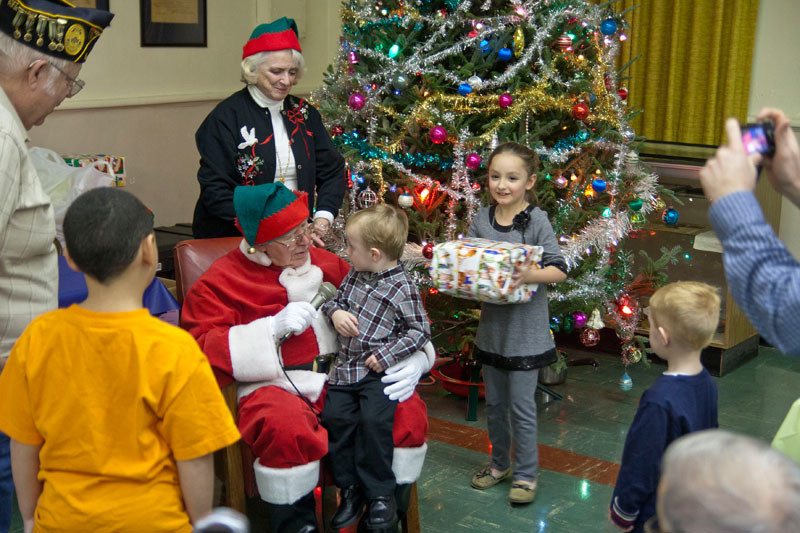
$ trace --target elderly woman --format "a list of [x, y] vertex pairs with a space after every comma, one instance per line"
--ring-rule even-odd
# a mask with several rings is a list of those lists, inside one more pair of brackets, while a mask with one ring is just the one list
[[[318, 419], [324, 405], [326, 374], [310, 371], [315, 357], [338, 351], [336, 332], [323, 314], [317, 313], [310, 303], [324, 281], [339, 286], [350, 267], [337, 256], [319, 248], [310, 247], [307, 193], [290, 191], [280, 182], [250, 187], [236, 187], [233, 198], [237, 225], [244, 237], [238, 248], [216, 261], [192, 286], [185, 299], [182, 315], [183, 326], [195, 337], [209, 359], [221, 387], [235, 381], [238, 385], [240, 433], [255, 454], [255, 476], [260, 496], [271, 505], [272, 532], [317, 531], [313, 490], [319, 478], [319, 464], [328, 449], [327, 432]], [[393, 430], [395, 448], [392, 467], [398, 483], [397, 507], [407, 506], [409, 489], [420, 473], [426, 450], [427, 417], [425, 404], [414, 391], [420, 375], [431, 368], [435, 354], [429, 342], [424, 353], [419, 351], [386, 370], [383, 382], [390, 383], [383, 392], [398, 402]]]
[[314, 213], [313, 238], [316, 244], [321, 245], [319, 238], [327, 232], [342, 203], [346, 187], [343, 158], [335, 149], [317, 110], [305, 100], [288, 94], [305, 70], [294, 20], [285, 18], [256, 27], [243, 49], [242, 77], [247, 86], [221, 102], [206, 118], [196, 133], [196, 142], [201, 158], [198, 180], [202, 189], [194, 211], [193, 232], [196, 239], [239, 235], [234, 223], [233, 191], [237, 186], [280, 182], [290, 189], [307, 192], [309, 211]]

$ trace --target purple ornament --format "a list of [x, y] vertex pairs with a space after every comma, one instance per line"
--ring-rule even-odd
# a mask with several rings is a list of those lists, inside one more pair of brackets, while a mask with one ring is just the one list
[[348, 104], [353, 110], [357, 111], [363, 108], [366, 102], [365, 98], [362, 94], [358, 93], [354, 93], [349, 97]]
[[447, 132], [445, 128], [441, 126], [434, 126], [430, 131], [429, 136], [430, 140], [435, 144], [441, 144], [447, 140]]
[[587, 321], [587, 315], [582, 312], [578, 311], [574, 313], [573, 312], [573, 316], [575, 328], [581, 329], [586, 325]]
[[562, 189], [566, 188], [569, 183], [569, 181], [565, 176], [561, 175], [553, 179], [553, 185], [558, 189]]
[[350, 51], [348, 55], [349, 59], [349, 63], [352, 65], [358, 64], [359, 62], [358, 58], [355, 52], [354, 51]]
[[506, 108], [510, 107], [513, 103], [513, 98], [510, 94], [506, 93], [504, 93], [498, 97], [498, 105], [502, 108]]
[[466, 158], [466, 164], [469, 168], [474, 170], [479, 168], [482, 162], [482, 158], [476, 153], [470, 153]]

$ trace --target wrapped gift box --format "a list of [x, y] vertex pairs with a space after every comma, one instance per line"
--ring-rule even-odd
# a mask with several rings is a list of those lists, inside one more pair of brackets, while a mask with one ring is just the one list
[[516, 268], [534, 264], [539, 268], [543, 249], [539, 246], [526, 245], [472, 238], [445, 242], [434, 246], [429, 272], [435, 287], [441, 292], [458, 297], [495, 303], [523, 303], [529, 301], [538, 288], [538, 284], [523, 284], [515, 289], [511, 290], [512, 276]]
[[116, 156], [101, 154], [92, 154], [88, 155], [67, 155], [63, 156], [64, 160], [71, 166], [75, 167], [92, 166], [101, 171], [114, 176], [117, 187], [123, 187], [127, 184], [124, 160], [124, 156]]

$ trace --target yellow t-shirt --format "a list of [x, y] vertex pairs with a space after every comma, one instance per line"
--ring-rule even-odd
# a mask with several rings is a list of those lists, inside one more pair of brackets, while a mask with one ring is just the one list
[[18, 442], [41, 446], [39, 478], [44, 487], [35, 512], [36, 531], [121, 531], [130, 532], [191, 531], [181, 494], [175, 461], [198, 458], [237, 441], [240, 437], [205, 356], [188, 333], [150, 316], [146, 309], [119, 313], [95, 313], [75, 305], [41, 315], [31, 323], [16, 343], [0, 379], [0, 429]]

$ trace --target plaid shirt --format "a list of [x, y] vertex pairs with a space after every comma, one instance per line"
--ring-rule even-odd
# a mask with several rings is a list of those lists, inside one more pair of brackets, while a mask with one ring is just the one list
[[331, 373], [329, 382], [334, 385], [344, 385], [356, 383], [368, 374], [369, 370], [365, 365], [366, 358], [374, 354], [384, 370], [398, 361], [421, 349], [430, 338], [430, 325], [417, 288], [405, 273], [402, 266], [400, 265], [378, 273], [349, 271], [339, 288], [336, 297], [322, 306], [321, 311], [330, 318], [336, 310], [348, 311], [358, 319], [358, 335], [353, 337], [339, 337], [341, 348]]

